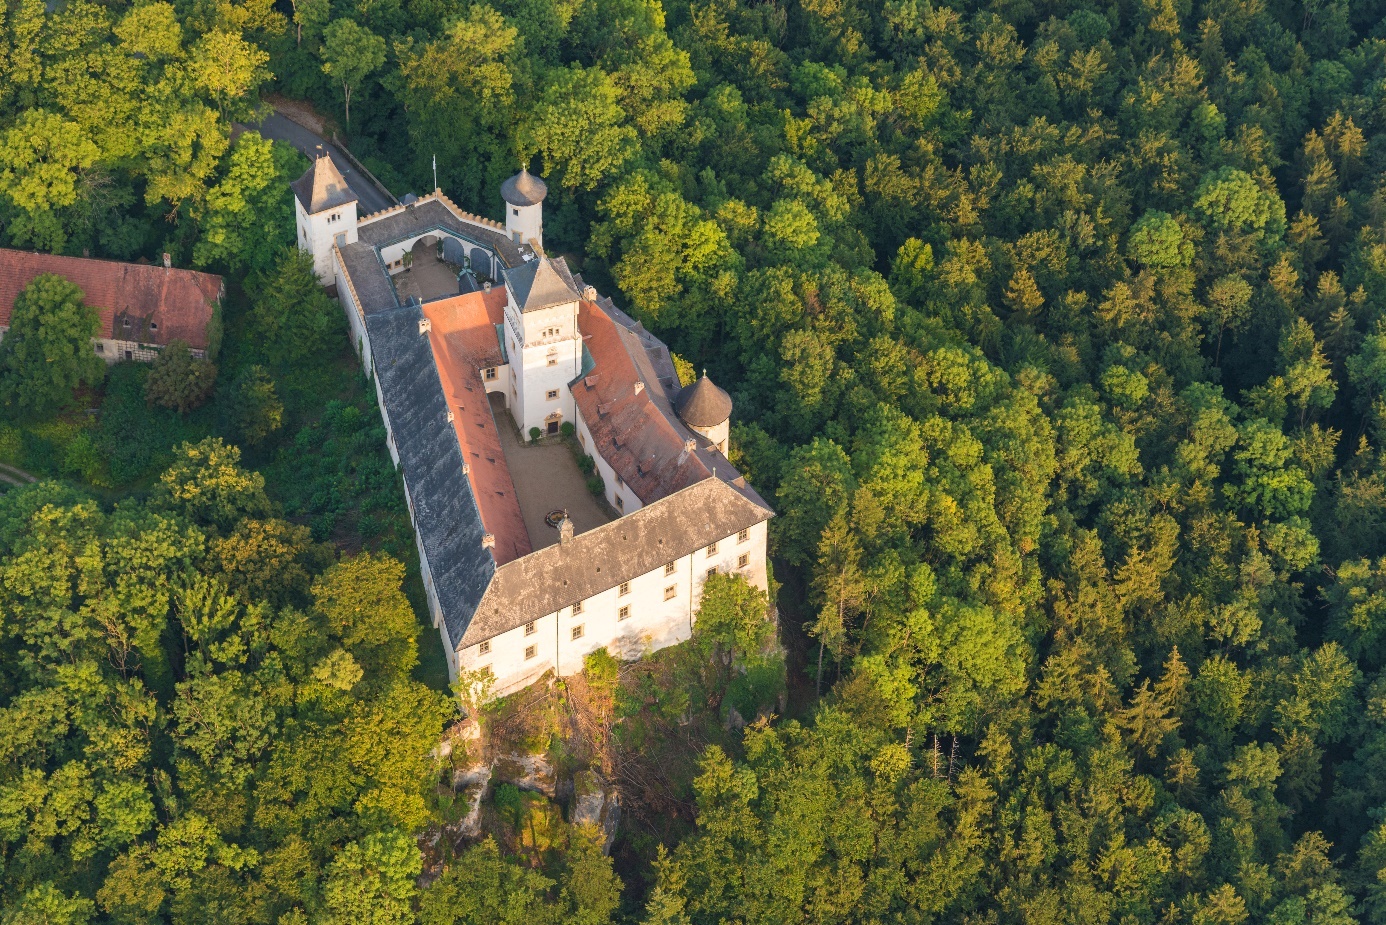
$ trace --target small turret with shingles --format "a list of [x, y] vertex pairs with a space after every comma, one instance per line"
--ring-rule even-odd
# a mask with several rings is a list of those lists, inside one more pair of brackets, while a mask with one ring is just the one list
[[675, 410], [681, 420], [689, 427], [709, 440], [725, 455], [729, 452], [729, 421], [732, 410], [732, 401], [727, 392], [714, 384], [704, 371], [703, 376], [693, 384], [680, 390], [675, 399]]
[[522, 168], [520, 172], [505, 181], [501, 187], [501, 195], [506, 204], [506, 229], [512, 240], [518, 244], [529, 243], [542, 250], [542, 203], [547, 193], [547, 187], [543, 180], [530, 174], [527, 169]]

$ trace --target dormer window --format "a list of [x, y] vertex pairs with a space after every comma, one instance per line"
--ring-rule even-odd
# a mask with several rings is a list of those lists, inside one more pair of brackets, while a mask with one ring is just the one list
[[158, 324], [155, 322], [151, 322], [149, 326], [150, 330], [154, 331], [158, 329]]
[[123, 327], [127, 329], [131, 327], [131, 323], [128, 317], [123, 319]]

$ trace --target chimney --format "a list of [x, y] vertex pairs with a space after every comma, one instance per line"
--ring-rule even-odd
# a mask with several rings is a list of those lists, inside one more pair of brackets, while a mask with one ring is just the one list
[[483, 283], [483, 291], [489, 293], [491, 289], [492, 283], [488, 280]]
[[165, 269], [171, 268], [171, 254], [168, 252], [164, 252], [162, 255], [163, 265]]
[[446, 419], [449, 424], [453, 423], [454, 419], [454, 413], [450, 408], [446, 413]]
[[560, 545], [565, 544], [572, 540], [574, 533], [574, 527], [571, 519], [565, 516], [559, 525], [559, 533]]
[[418, 323], [419, 331], [421, 335], [425, 334], [431, 331], [431, 319], [427, 318], [421, 318]]
[[495, 545], [495, 538], [493, 534], [489, 533], [485, 533], [482, 538], [482, 547], [485, 549], [494, 549]]
[[597, 297], [597, 291], [594, 287], [589, 285], [584, 288], [582, 295], [583, 299], [589, 302], [595, 302]]

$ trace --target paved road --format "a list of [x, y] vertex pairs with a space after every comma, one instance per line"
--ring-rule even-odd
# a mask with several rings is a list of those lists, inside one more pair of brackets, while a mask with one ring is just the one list
[[346, 179], [349, 186], [358, 198], [358, 213], [363, 214], [376, 212], [396, 204], [377, 189], [373, 183], [354, 168], [338, 148], [318, 135], [277, 113], [273, 113], [258, 125], [245, 126], [256, 130], [264, 137], [289, 143], [311, 158], [320, 154], [325, 150]]

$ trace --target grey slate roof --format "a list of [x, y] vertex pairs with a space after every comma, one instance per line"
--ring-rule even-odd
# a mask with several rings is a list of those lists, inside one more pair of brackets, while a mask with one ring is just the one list
[[523, 167], [519, 173], [503, 182], [501, 186], [501, 195], [507, 203], [517, 206], [530, 206], [539, 204], [546, 197], [547, 187], [543, 180], [531, 174]]
[[464, 461], [453, 424], [447, 420], [447, 403], [428, 337], [418, 333], [423, 310], [414, 304], [406, 307], [368, 313], [366, 323], [386, 414], [408, 490], [414, 522], [432, 577], [437, 600], [454, 647], [464, 637], [476, 608], [497, 570], [492, 553], [482, 545], [485, 529], [463, 465]]
[[359, 299], [362, 312], [366, 314], [398, 308], [399, 303], [388, 273], [377, 253], [378, 248], [412, 236], [444, 230], [463, 240], [495, 252], [503, 265], [514, 266], [524, 263], [524, 250], [499, 231], [461, 220], [445, 205], [434, 198], [407, 208], [402, 208], [358, 226], [358, 241], [339, 248], [345, 270]]
[[717, 477], [701, 481], [603, 526], [576, 536], [568, 542], [547, 547], [499, 567], [464, 636], [454, 643], [460, 647], [473, 645], [637, 577], [773, 516], [768, 506], [755, 495]]
[[721, 424], [729, 419], [732, 409], [732, 402], [729, 394], [714, 384], [705, 373], [697, 382], [680, 390], [675, 401], [676, 410], [682, 420], [693, 427], [713, 427]]
[[580, 296], [567, 278], [554, 266], [554, 262], [545, 256], [504, 271], [505, 279], [521, 312], [533, 311], [577, 301]]
[[517, 266], [522, 263], [525, 251], [501, 231], [461, 220], [444, 204], [436, 199], [429, 199], [408, 207], [396, 209], [385, 215], [358, 226], [359, 240], [373, 247], [382, 247], [398, 240], [437, 229], [447, 229], [463, 239], [495, 251], [506, 266]]
[[324, 155], [315, 159], [313, 165], [297, 180], [290, 184], [294, 192], [308, 214], [314, 214], [358, 200], [330, 156]]

